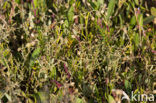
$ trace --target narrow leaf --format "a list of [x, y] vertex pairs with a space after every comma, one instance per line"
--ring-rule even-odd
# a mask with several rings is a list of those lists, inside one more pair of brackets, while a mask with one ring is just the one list
[[148, 16], [150, 17], [146, 17], [143, 22], [144, 26], [145, 25], [153, 21], [155, 17], [156, 16]]
[[109, 3], [107, 13], [107, 18], [106, 16], [107, 20], [111, 17], [109, 16], [113, 16], [111, 15], [113, 14], [116, 2], [116, 0], [110, 0]]
[[73, 20], [74, 14], [74, 7], [72, 5], [69, 10], [67, 16], [68, 14], [68, 18], [69, 22], [73, 22], [74, 18]]
[[140, 41], [139, 38], [139, 34], [137, 32], [134, 37], [134, 41], [136, 46], [138, 46]]
[[131, 19], [130, 24], [132, 25], [136, 25], [136, 17], [134, 15]]

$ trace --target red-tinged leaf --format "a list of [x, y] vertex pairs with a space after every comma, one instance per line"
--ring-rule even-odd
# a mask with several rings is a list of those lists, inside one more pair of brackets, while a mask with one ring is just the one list
[[57, 81], [56, 80], [52, 80], [53, 84], [54, 82], [58, 88], [62, 87], [63, 85]]
[[71, 76], [69, 72], [68, 73], [68, 69], [64, 63], [64, 69], [68, 76], [69, 79]]
[[154, 50], [152, 50], [152, 53], [156, 54], [156, 51]]

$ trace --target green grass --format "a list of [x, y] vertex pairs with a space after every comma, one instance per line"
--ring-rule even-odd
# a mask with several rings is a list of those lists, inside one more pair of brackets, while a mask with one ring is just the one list
[[[156, 21], [155, 15], [156, 9], [153, 4], [156, 0], [147, 1], [149, 0], [64, 0], [32, 0], [27, 1], [23, 0], [6, 0], [8, 1], [1, 0], [0, 3], [0, 103], [113, 103], [121, 101], [121, 97], [123, 91], [131, 98], [131, 93], [133, 90], [135, 94], [141, 93], [148, 94], [155, 93], [156, 82], [156, 37], [155, 33]], [[137, 103], [135, 101], [122, 101], [123, 102]]]

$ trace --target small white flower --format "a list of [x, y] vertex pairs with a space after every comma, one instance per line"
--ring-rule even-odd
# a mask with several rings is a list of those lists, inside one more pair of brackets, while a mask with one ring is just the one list
[[31, 33], [31, 37], [34, 37], [34, 33]]
[[82, 53], [79, 51], [76, 53], [79, 55]]
[[101, 14], [105, 13], [104, 12], [104, 10], [101, 10]]
[[92, 16], [91, 19], [93, 21], [96, 19]]
[[73, 38], [75, 38], [75, 35], [70, 36]]

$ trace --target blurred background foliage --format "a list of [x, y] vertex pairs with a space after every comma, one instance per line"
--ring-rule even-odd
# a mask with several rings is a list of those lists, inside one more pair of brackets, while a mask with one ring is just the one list
[[[156, 25], [156, 0], [0, 0], [0, 102], [3, 103], [112, 103], [121, 102], [121, 99], [119, 95], [123, 95], [123, 91], [130, 96], [132, 90], [136, 93], [155, 93], [156, 86], [156, 35], [155, 31]], [[126, 103], [135, 101], [122, 101]], [[119, 89], [120, 93], [117, 92]]]

